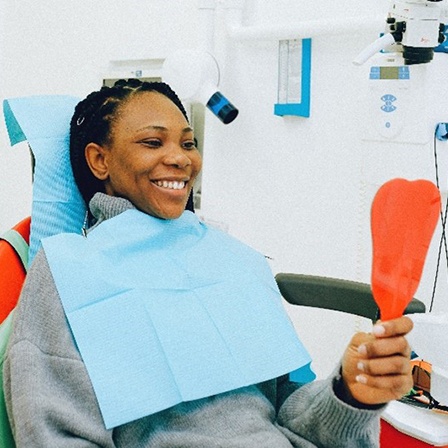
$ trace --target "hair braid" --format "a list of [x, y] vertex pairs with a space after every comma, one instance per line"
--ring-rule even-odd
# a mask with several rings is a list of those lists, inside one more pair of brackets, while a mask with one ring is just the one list
[[160, 82], [143, 82], [137, 79], [118, 80], [113, 87], [104, 86], [98, 91], [92, 92], [76, 106], [70, 125], [70, 158], [75, 181], [86, 204], [87, 204], [96, 192], [104, 192], [104, 182], [95, 177], [88, 166], [85, 156], [85, 148], [90, 143], [95, 143], [101, 145], [110, 143], [112, 122], [116, 119], [118, 110], [134, 95], [140, 92], [158, 92], [164, 95], [169, 99], [180, 109], [188, 122], [188, 117], [184, 107], [175, 93], [167, 84]]

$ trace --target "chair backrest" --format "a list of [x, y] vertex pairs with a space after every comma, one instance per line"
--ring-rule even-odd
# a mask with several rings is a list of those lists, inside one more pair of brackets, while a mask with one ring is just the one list
[[[334, 278], [290, 273], [278, 273], [275, 278], [281, 293], [285, 300], [291, 304], [296, 305], [340, 311], [364, 317], [376, 321], [379, 317], [379, 310], [373, 297], [370, 285], [363, 283]], [[419, 300], [414, 298], [405, 310], [405, 314], [420, 313], [426, 312], [424, 303]]]
[[71, 168], [69, 152], [69, 137], [70, 121], [79, 98], [63, 95], [38, 95], [6, 99], [3, 102], [3, 111], [11, 147], [21, 142], [27, 142], [33, 156], [33, 186], [31, 214], [32, 218], [29, 245], [29, 265], [40, 247], [41, 239], [63, 232], [80, 233], [84, 220], [86, 209], [84, 202], [75, 183]]
[[0, 236], [0, 323], [3, 322], [15, 306], [18, 300], [26, 274], [28, 263], [28, 250], [30, 230], [30, 216], [21, 221], [11, 229]]

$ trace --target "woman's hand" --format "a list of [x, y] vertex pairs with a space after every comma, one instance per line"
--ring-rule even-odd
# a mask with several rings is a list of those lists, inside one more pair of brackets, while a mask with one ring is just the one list
[[388, 321], [375, 323], [372, 333], [358, 333], [354, 335], [344, 354], [342, 366], [342, 378], [345, 386], [350, 395], [358, 402], [368, 405], [374, 405], [388, 402], [400, 398], [411, 390], [413, 383], [410, 361], [411, 350], [405, 336], [414, 327], [412, 322], [408, 317], [405, 316]]

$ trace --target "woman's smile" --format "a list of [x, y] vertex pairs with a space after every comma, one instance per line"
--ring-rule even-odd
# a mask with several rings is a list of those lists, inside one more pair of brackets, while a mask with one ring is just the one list
[[186, 186], [188, 181], [181, 181], [173, 180], [175, 181], [169, 180], [154, 180], [150, 182], [154, 183], [157, 186], [164, 189], [183, 190]]

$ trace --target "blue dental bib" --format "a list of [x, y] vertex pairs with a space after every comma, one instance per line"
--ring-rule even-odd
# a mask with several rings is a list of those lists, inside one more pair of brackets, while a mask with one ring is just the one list
[[292, 371], [310, 362], [310, 357], [300, 342], [281, 302], [280, 295], [270, 269], [263, 256], [228, 235], [201, 223], [193, 213], [187, 211], [177, 220], [160, 220], [136, 210], [128, 210], [92, 229], [87, 238], [74, 234], [62, 234], [44, 239], [42, 243], [72, 332], [92, 382], [106, 427], [112, 428], [152, 414], [182, 402], [203, 398], [274, 378]]

